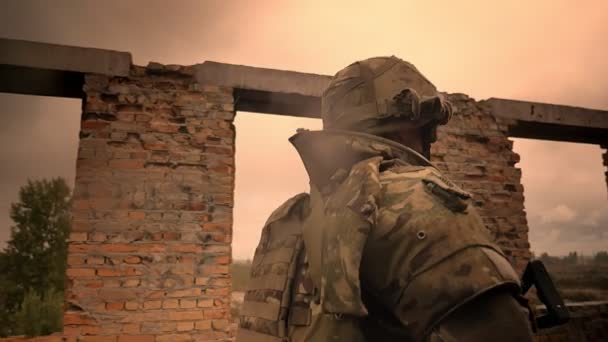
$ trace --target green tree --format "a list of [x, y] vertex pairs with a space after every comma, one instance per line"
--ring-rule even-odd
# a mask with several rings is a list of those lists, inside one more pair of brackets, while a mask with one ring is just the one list
[[608, 251], [600, 251], [595, 255], [593, 260], [595, 264], [596, 263], [600, 264], [607, 263], [608, 265]]
[[544, 251], [538, 259], [542, 261], [543, 263], [548, 264], [554, 264], [559, 263], [560, 259], [556, 257], [548, 255], [549, 254], [545, 252]]
[[574, 252], [570, 252], [568, 255], [568, 256], [563, 257], [562, 260], [563, 262], [570, 265], [574, 265], [578, 263], [578, 255], [576, 251]]
[[6, 247], [0, 255], [0, 335], [11, 335], [18, 332], [17, 314], [27, 292], [31, 291], [39, 297], [44, 298], [46, 293], [63, 292], [67, 253], [67, 239], [69, 232], [70, 189], [62, 178], [57, 178], [50, 180], [30, 181], [19, 190], [19, 201], [11, 206], [10, 216], [15, 224], [11, 229], [11, 235]]
[[63, 293], [59, 292], [51, 288], [41, 295], [30, 289], [26, 294], [15, 317], [16, 323], [16, 333], [20, 335], [33, 336], [47, 335], [57, 331], [61, 331], [62, 327], [63, 303]]

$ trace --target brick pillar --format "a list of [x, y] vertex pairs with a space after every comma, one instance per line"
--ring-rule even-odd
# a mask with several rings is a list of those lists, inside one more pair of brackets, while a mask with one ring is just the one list
[[449, 124], [438, 129], [438, 142], [432, 145], [432, 161], [450, 177], [454, 182], [473, 194], [474, 202], [486, 225], [492, 232], [496, 241], [510, 258], [516, 269], [521, 273], [531, 256], [526, 215], [524, 208], [523, 187], [521, 183], [521, 170], [514, 165], [519, 161], [519, 155], [512, 151], [513, 142], [508, 139], [508, 123], [499, 121], [481, 104], [463, 94], [450, 94], [449, 99], [454, 106], [455, 112]]
[[191, 341], [224, 339], [228, 337], [232, 222], [234, 175], [234, 110], [232, 89], [197, 84], [193, 77], [193, 67], [167, 66], [152, 63], [146, 68], [133, 65], [129, 78], [86, 75], [81, 132], [73, 204], [73, 220], [69, 246], [64, 335], [83, 341]]

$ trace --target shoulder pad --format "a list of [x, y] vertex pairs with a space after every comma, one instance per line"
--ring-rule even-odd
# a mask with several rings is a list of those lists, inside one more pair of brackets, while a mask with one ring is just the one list
[[272, 213], [269, 217], [265, 225], [268, 225], [285, 217], [290, 214], [293, 208], [303, 205], [308, 202], [309, 198], [310, 197], [308, 193], [300, 193], [289, 199], [276, 209]]
[[425, 190], [431, 195], [439, 199], [441, 203], [453, 212], [465, 212], [468, 204], [464, 201], [471, 198], [471, 194], [463, 190], [443, 175], [440, 171], [433, 167], [427, 166], [404, 165], [387, 170], [380, 175], [381, 182], [384, 184], [399, 182], [403, 182], [412, 186], [420, 180], [423, 184]]

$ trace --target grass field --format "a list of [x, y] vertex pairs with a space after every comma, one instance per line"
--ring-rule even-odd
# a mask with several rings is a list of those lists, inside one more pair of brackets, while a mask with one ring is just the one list
[[546, 267], [549, 272], [562, 296], [566, 302], [588, 301], [599, 300], [608, 300], [608, 264], [590, 264], [546, 264]]

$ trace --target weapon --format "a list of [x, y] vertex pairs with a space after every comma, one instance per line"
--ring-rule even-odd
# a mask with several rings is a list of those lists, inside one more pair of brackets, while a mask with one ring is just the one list
[[556, 288], [543, 263], [539, 260], [533, 260], [528, 263], [521, 280], [522, 292], [523, 296], [532, 286], [536, 287], [538, 296], [541, 301], [546, 307], [547, 312], [546, 314], [536, 318], [536, 326], [542, 329], [564, 324], [568, 322], [570, 318], [570, 314]]

